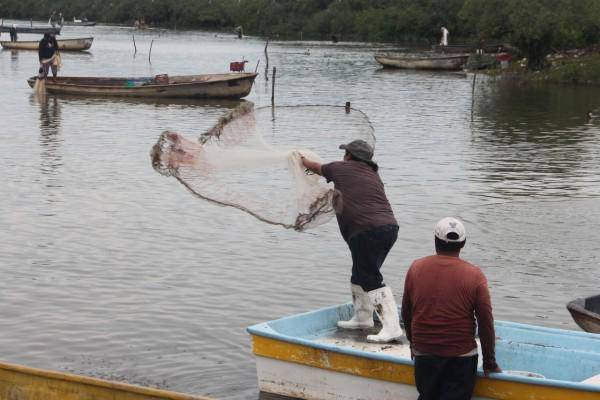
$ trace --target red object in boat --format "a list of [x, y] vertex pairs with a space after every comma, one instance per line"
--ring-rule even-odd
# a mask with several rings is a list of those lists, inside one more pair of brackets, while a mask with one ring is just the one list
[[230, 71], [235, 72], [244, 72], [245, 70], [245, 63], [249, 62], [247, 61], [243, 61], [239, 62], [231, 62], [230, 65]]
[[167, 84], [169, 83], [169, 79], [168, 74], [158, 74], [157, 76], [156, 74], [154, 79], [156, 84]]
[[509, 61], [513, 58], [512, 57], [509, 53], [500, 53], [496, 55], [496, 60], [499, 61]]

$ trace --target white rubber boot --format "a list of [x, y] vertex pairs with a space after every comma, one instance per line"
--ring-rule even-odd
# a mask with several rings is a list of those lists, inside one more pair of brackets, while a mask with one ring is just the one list
[[387, 286], [367, 292], [373, 305], [376, 313], [382, 325], [381, 331], [376, 335], [367, 335], [367, 342], [378, 343], [386, 343], [400, 339], [403, 335], [403, 331], [400, 326], [397, 307], [392, 290]]
[[344, 329], [364, 329], [374, 327], [373, 312], [373, 306], [368, 294], [359, 285], [351, 284], [351, 289], [353, 302], [354, 314], [350, 320], [346, 321], [338, 321], [337, 326]]

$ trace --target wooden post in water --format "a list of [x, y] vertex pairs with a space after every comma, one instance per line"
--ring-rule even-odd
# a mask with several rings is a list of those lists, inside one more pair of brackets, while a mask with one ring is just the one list
[[275, 90], [276, 71], [276, 67], [273, 67], [272, 82], [272, 94], [271, 98], [272, 106], [274, 106], [274, 102], [275, 94], [274, 90]]
[[269, 43], [269, 39], [267, 39], [264, 51], [266, 60], [265, 73], [265, 78], [267, 82], [268, 80], [269, 60], [268, 55], [267, 48]]
[[346, 102], [345, 105], [345, 111], [348, 115], [350, 113], [351, 109], [351, 104], [350, 102]]
[[134, 47], [134, 58], [136, 54], [137, 53], [137, 49], [135, 39], [135, 35], [132, 35]]
[[471, 115], [471, 122], [473, 122], [474, 116], [474, 110], [475, 96], [474, 98], [475, 91], [476, 77], [477, 75], [475, 71], [472, 86], [472, 96]]
[[153, 41], [152, 39], [150, 47], [148, 60], [151, 65], [151, 55], [153, 43], [154, 39]]

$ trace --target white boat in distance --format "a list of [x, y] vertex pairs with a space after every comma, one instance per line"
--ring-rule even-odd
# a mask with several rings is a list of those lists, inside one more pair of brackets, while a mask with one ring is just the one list
[[[88, 50], [92, 45], [94, 37], [87, 37], [85, 38], [61, 39], [57, 39], [58, 47], [60, 51], [81, 51]], [[38, 50], [39, 45], [39, 41], [0, 41], [2, 48], [16, 50]]]

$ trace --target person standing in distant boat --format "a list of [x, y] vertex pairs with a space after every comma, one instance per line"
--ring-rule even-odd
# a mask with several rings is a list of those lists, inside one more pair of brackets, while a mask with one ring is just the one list
[[481, 344], [484, 374], [502, 372], [495, 360], [495, 334], [491, 300], [486, 278], [480, 268], [458, 257], [466, 242], [466, 231], [461, 221], [451, 216], [438, 221], [434, 229], [436, 254], [414, 261], [406, 274], [402, 305], [402, 318], [415, 362], [414, 376], [420, 400], [471, 400], [475, 384], [478, 361], [478, 349], [475, 337], [477, 331]]
[[441, 46], [448, 46], [448, 41], [449, 33], [448, 29], [444, 26], [442, 26], [441, 29], [441, 33], [442, 35], [440, 43]]
[[57, 75], [58, 69], [58, 45], [57, 41], [55, 37], [49, 33], [45, 33], [43, 39], [39, 41], [38, 52], [40, 65], [43, 70], [43, 75], [45, 79], [47, 77], [50, 69], [52, 70], [53, 80], [55, 80]]
[[49, 21], [49, 22], [52, 27], [55, 27], [56, 25], [56, 12], [57, 11], [53, 10], [50, 16]]
[[10, 41], [12, 42], [16, 42], [17, 40], [17, 31], [15, 23], [14, 25], [13, 23], [10, 29], [9, 28], [10, 37]]
[[343, 144], [338, 147], [345, 151], [343, 160], [322, 165], [317, 162], [308, 160], [300, 154], [301, 160], [305, 168], [326, 178], [327, 182], [333, 182], [335, 190], [334, 206], [341, 235], [348, 245], [351, 253], [352, 261], [351, 290], [354, 309], [351, 320], [337, 322], [338, 327], [345, 329], [362, 329], [374, 327], [373, 313], [375, 311], [383, 327], [377, 335], [367, 335], [367, 341], [377, 343], [385, 343], [399, 340], [404, 335], [400, 326], [397, 305], [391, 288], [384, 283], [380, 269], [397, 238], [399, 228], [384, 189], [384, 185], [378, 173], [378, 166], [372, 159], [374, 150], [365, 140], [356, 140], [347, 144]]

